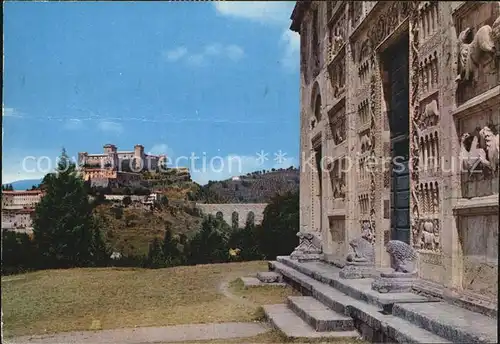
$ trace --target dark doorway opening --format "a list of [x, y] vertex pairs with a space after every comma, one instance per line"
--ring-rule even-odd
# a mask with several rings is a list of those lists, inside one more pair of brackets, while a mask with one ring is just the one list
[[390, 132], [391, 160], [391, 238], [394, 240], [400, 240], [410, 244], [410, 191], [409, 168], [409, 58], [409, 45], [408, 35], [406, 35], [386, 50], [382, 56], [385, 73], [384, 91], [388, 109]]
[[317, 172], [316, 176], [317, 180], [316, 195], [318, 204], [319, 214], [319, 229], [321, 232], [322, 228], [323, 216], [322, 217], [323, 212], [322, 191], [322, 146], [320, 145], [314, 148], [315, 165]]

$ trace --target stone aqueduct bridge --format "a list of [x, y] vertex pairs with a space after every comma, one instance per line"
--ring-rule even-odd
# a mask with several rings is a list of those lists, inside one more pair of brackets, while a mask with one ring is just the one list
[[265, 209], [268, 203], [252, 203], [230, 204], [207, 204], [197, 203], [196, 207], [201, 210], [205, 214], [210, 214], [221, 217], [230, 225], [232, 225], [234, 216], [238, 222], [238, 227], [244, 227], [248, 218], [254, 217], [254, 224], [259, 224], [262, 222], [264, 209]]

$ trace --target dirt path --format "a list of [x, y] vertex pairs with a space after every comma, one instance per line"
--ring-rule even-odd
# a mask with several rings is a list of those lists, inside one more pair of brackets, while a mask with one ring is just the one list
[[22, 344], [20, 343], [33, 344], [53, 344], [62, 343], [66, 344], [95, 343], [104, 343], [139, 344], [161, 342], [174, 342], [208, 340], [237, 338], [252, 337], [264, 333], [268, 330], [265, 325], [258, 323], [221, 323], [219, 324], [192, 324], [161, 327], [152, 327], [130, 328], [95, 331], [69, 332], [50, 335], [34, 336], [27, 336], [10, 339], [4, 339], [5, 343]]
[[246, 299], [232, 293], [231, 293], [229, 285], [230, 281], [224, 281], [220, 283], [218, 287], [218, 291], [226, 297], [230, 299], [235, 302], [251, 307], [257, 307], [258, 305], [249, 300]]

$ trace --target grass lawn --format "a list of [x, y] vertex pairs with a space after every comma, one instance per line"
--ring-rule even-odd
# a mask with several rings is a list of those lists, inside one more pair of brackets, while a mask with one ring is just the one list
[[[2, 281], [2, 304], [5, 335], [9, 337], [13, 336], [39, 334], [99, 328], [105, 329], [141, 326], [161, 326], [192, 323], [250, 321], [258, 319], [261, 315], [258, 309], [259, 305], [284, 302], [286, 296], [296, 293], [290, 288], [261, 288], [244, 290], [240, 281], [233, 282], [239, 277], [267, 270], [267, 262], [254, 262], [205, 265], [152, 270], [127, 268], [95, 268], [60, 270], [48, 270], [24, 274]], [[249, 302], [238, 302], [225, 296], [219, 292], [219, 286], [222, 281], [232, 282], [229, 288], [230, 292]]]

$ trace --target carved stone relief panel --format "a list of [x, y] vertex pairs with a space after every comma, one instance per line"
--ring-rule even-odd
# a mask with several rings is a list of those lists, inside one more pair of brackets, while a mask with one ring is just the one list
[[328, 168], [330, 175], [330, 180], [332, 189], [333, 199], [345, 199], [346, 193], [346, 161], [345, 157], [338, 159], [334, 160], [332, 164]]
[[441, 250], [440, 241], [440, 193], [438, 181], [432, 181], [430, 182], [420, 183], [416, 188], [418, 202], [415, 204], [418, 209], [419, 218], [412, 217], [413, 224], [412, 229], [413, 246], [418, 249], [435, 251], [437, 252]]
[[330, 61], [328, 68], [328, 76], [329, 76], [332, 88], [332, 95], [334, 99], [339, 99], [345, 95], [345, 80], [346, 76], [345, 73], [345, 51], [343, 48], [336, 56], [334, 60]]
[[459, 105], [497, 85], [500, 83], [500, 73], [498, 69], [498, 61], [500, 57], [497, 53], [500, 48], [500, 5], [496, 2], [472, 2], [463, 6], [454, 14], [455, 20], [456, 30], [458, 34], [459, 50], [457, 59], [458, 67], [458, 74], [455, 80], [457, 83], [457, 102]]
[[438, 1], [424, 1], [419, 3], [420, 18], [419, 22], [420, 40], [421, 45], [428, 40], [438, 31], [440, 22], [439, 20], [438, 5]]
[[363, 1], [350, 1], [349, 4], [349, 17], [351, 24], [351, 28], [355, 28], [360, 22], [363, 16]]
[[358, 41], [355, 46], [353, 55], [355, 62], [357, 66], [359, 82], [360, 86], [361, 85], [368, 83], [370, 79], [371, 68], [372, 62], [371, 60], [373, 55], [372, 47], [370, 39], [366, 38], [366, 39]]
[[482, 214], [476, 215], [461, 216], [459, 220], [459, 230], [463, 254], [463, 274], [462, 285], [464, 289], [477, 293], [480, 293], [483, 297], [495, 300], [498, 298], [498, 230], [499, 226], [498, 217], [498, 207], [494, 213], [489, 215]]
[[438, 93], [436, 92], [429, 97], [419, 102], [418, 113], [414, 120], [413, 124], [418, 133], [414, 137], [417, 141], [419, 155], [418, 159], [419, 165], [419, 172], [427, 175], [437, 173], [440, 171], [439, 138], [439, 127], [440, 115], [438, 99]]
[[331, 19], [331, 20], [328, 24], [328, 36], [327, 59], [327, 64], [331, 63], [335, 57], [339, 52], [341, 48], [346, 42], [346, 21], [344, 9], [340, 8], [337, 16]]
[[346, 121], [345, 106], [343, 103], [339, 108], [334, 108], [328, 113], [329, 121], [329, 126], [332, 138], [335, 145], [338, 145], [344, 142], [346, 138], [346, 129], [345, 125]]
[[412, 8], [416, 6], [415, 2], [392, 1], [388, 3], [387, 8], [378, 16], [376, 22], [371, 27], [368, 33], [369, 39], [370, 37], [372, 47], [376, 47], [396, 29], [401, 22], [409, 15]]
[[437, 51], [434, 51], [433, 53], [421, 58], [420, 67], [420, 83], [421, 87], [422, 97], [427, 97], [431, 93], [437, 91], [439, 87], [439, 81], [438, 62]]
[[341, 242], [345, 241], [345, 218], [341, 217], [330, 217], [328, 218], [329, 222], [329, 226], [330, 230], [331, 238], [333, 242]]
[[357, 108], [358, 118], [358, 130], [362, 130], [366, 128], [367, 127], [369, 127], [371, 119], [370, 112], [369, 101], [368, 99], [364, 99], [358, 104]]
[[499, 118], [500, 111], [498, 108], [484, 111], [480, 114], [460, 120], [459, 124], [461, 135], [460, 139], [461, 149], [459, 160], [459, 167], [461, 167], [462, 193], [462, 197], [467, 198], [498, 194], [499, 154], [499, 131], [500, 127]]
[[363, 193], [358, 196], [359, 209], [360, 217], [363, 219], [368, 219], [369, 217], [369, 206], [370, 208], [369, 201], [369, 194], [367, 193]]

